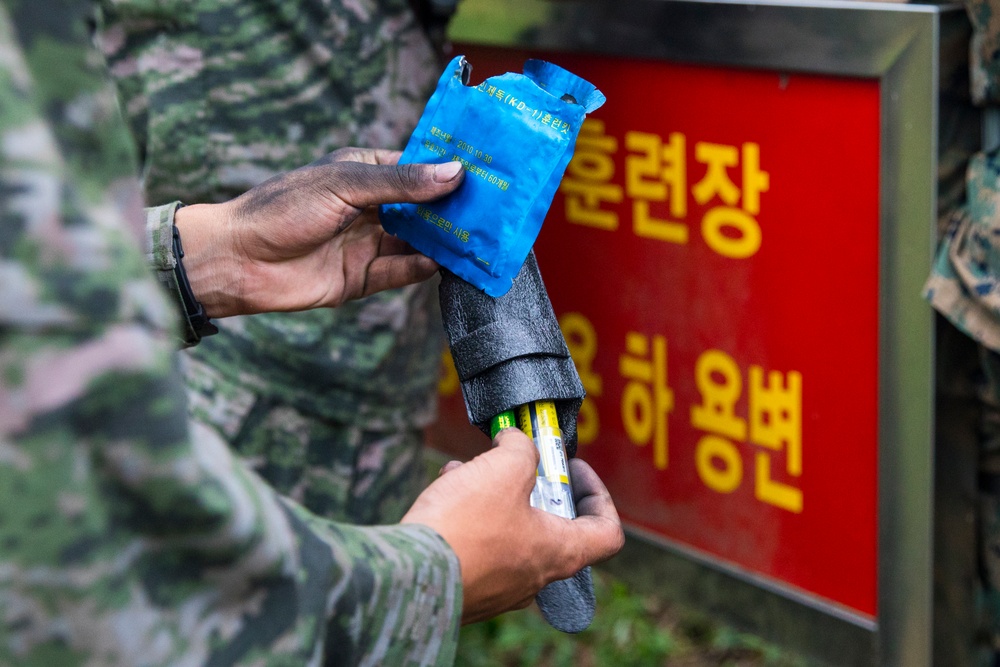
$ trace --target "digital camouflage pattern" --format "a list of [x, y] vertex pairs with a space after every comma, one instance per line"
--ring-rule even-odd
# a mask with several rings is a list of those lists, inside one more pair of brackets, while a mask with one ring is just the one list
[[[925, 288], [925, 295], [932, 305], [962, 331], [989, 349], [1000, 352], [1000, 246], [1000, 234], [1000, 146], [989, 150], [978, 153], [970, 160], [966, 174], [966, 194], [964, 204], [953, 215], [942, 237], [932, 273]], [[974, 103], [985, 108], [997, 108], [1000, 104], [1000, 0], [965, 0], [965, 6], [973, 28], [970, 56], [971, 97]]]
[[982, 585], [976, 596], [983, 629], [981, 633], [987, 651], [981, 651], [980, 665], [994, 667], [1000, 652], [1000, 355], [981, 344], [978, 348], [981, 364], [981, 376], [976, 384], [981, 408], [981, 418], [978, 427], [978, 443], [979, 457], [978, 466], [979, 486], [978, 503], [980, 543], [979, 548], [979, 566]]
[[311, 511], [327, 518], [365, 525], [396, 522], [404, 515], [426, 484], [421, 455], [422, 435], [419, 430], [371, 431], [355, 425], [321, 420], [266, 395], [257, 395], [234, 384], [222, 381], [214, 368], [203, 364], [191, 370], [199, 361], [185, 358], [190, 413], [199, 421], [211, 425], [242, 456], [243, 460], [280, 492], [308, 507]]
[[126, 131], [97, 52], [89, 47], [90, 0], [5, 0], [0, 10], [0, 476], [0, 664], [25, 666], [120, 665], [344, 665], [451, 664], [462, 602], [458, 562], [436, 533], [419, 525], [364, 528], [331, 523], [282, 498], [231, 455], [211, 429], [187, 423], [184, 391], [173, 354], [175, 317], [139, 251], [144, 219]]
[[[310, 163], [337, 148], [348, 146], [401, 148], [417, 122], [441, 67], [407, 0], [196, 0], [103, 0], [102, 44], [141, 152], [146, 200], [159, 205], [178, 199], [187, 204], [228, 200], [273, 175]], [[443, 344], [435, 285], [427, 283], [377, 295], [330, 310], [230, 318], [216, 322], [224, 334], [202, 340], [186, 369], [195, 417], [216, 429], [271, 482], [327, 517], [367, 523], [397, 521], [420, 489], [422, 428], [435, 418], [437, 378]], [[280, 444], [265, 448], [245, 436], [263, 422]]]
[[1000, 44], [1000, 10], [994, 0], [965, 0], [966, 11], [973, 28], [972, 42], [970, 48], [970, 59], [971, 93], [973, 102], [979, 106], [994, 105], [1000, 103]]
[[954, 212], [941, 240], [930, 277], [925, 288], [925, 295], [932, 305], [961, 330], [987, 348], [1000, 352], [1000, 249], [1000, 178], [1000, 151], [978, 152], [970, 159], [966, 172], [966, 194], [964, 204]]

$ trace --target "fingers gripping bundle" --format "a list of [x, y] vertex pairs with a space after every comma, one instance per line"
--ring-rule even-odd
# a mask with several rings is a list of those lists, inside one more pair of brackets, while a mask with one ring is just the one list
[[[538, 401], [552, 401], [563, 441], [570, 456], [575, 455], [577, 416], [585, 393], [549, 300], [533, 253], [529, 253], [510, 290], [500, 298], [491, 297], [449, 272], [444, 272], [439, 290], [443, 320], [460, 381], [470, 421], [488, 434], [492, 416]], [[571, 578], [550, 583], [535, 598], [545, 619], [554, 627], [565, 632], [581, 632], [589, 626], [595, 612], [595, 599], [590, 568], [586, 567]]]
[[[552, 64], [537, 60], [526, 61], [523, 75], [510, 73], [489, 79], [474, 88], [467, 85], [471, 68], [462, 56], [450, 62], [401, 158], [400, 163], [460, 161], [467, 171], [463, 185], [452, 195], [428, 204], [394, 204], [381, 207], [383, 226], [444, 266], [440, 292], [442, 314], [470, 420], [488, 434], [493, 417], [518, 407], [545, 401], [557, 415], [560, 452], [564, 444], [571, 457], [575, 452], [577, 414], [585, 393], [550, 303], [531, 249], [572, 154], [578, 132], [587, 113], [602, 105], [605, 97], [592, 84]], [[593, 617], [595, 600], [589, 567], [570, 578], [547, 585], [537, 596], [538, 607], [552, 626], [567, 632], [578, 632], [588, 627]], [[560, 515], [576, 516], [570, 506]]]
[[400, 163], [460, 161], [466, 169], [466, 180], [454, 194], [428, 204], [393, 204], [381, 206], [382, 227], [494, 298], [507, 292], [533, 244], [572, 154], [585, 115], [604, 104], [604, 95], [589, 82], [553, 64], [539, 60], [527, 60], [523, 74], [510, 73], [489, 78], [476, 87], [467, 86], [472, 68], [462, 55], [450, 61], [400, 159]]

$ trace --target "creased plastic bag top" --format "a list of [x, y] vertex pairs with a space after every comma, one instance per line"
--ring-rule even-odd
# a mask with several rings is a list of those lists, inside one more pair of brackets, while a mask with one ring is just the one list
[[475, 87], [468, 86], [471, 67], [462, 55], [450, 61], [400, 159], [400, 163], [461, 161], [467, 171], [465, 181], [456, 192], [441, 200], [425, 204], [393, 204], [381, 206], [380, 217], [385, 228], [460, 277], [492, 296], [501, 296], [508, 291], [537, 236], [573, 151], [584, 116], [603, 105], [606, 97], [589, 82], [553, 64], [539, 60], [526, 60], [523, 74], [510, 73], [489, 78]]

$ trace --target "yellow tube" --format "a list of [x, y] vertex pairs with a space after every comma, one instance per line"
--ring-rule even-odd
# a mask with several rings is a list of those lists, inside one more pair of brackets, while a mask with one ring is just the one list
[[575, 507], [568, 469], [568, 463], [557, 414], [553, 401], [543, 400], [522, 405], [517, 408], [518, 427], [536, 443], [540, 457], [535, 486], [531, 496], [531, 505], [565, 518], [572, 519], [576, 518]]

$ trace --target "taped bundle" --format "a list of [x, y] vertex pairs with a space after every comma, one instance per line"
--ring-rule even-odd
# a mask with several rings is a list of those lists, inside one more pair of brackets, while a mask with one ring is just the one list
[[[548, 297], [534, 253], [530, 251], [510, 289], [503, 297], [490, 297], [449, 271], [443, 271], [439, 289], [442, 317], [470, 421], [492, 437], [495, 416], [539, 401], [549, 405], [548, 426], [558, 426], [558, 447], [565, 447], [567, 456], [575, 456], [577, 445], [577, 417], [585, 392]], [[536, 601], [543, 616], [553, 627], [568, 633], [581, 632], [589, 626], [594, 616], [596, 605], [591, 570], [588, 566], [570, 578], [552, 582], [539, 592]], [[556, 471], [556, 480], [561, 487], [561, 471], [567, 470], [567, 497], [554, 493], [549, 497], [566, 498], [566, 511], [553, 512], [568, 519], [575, 515], [568, 471], [563, 460]], [[533, 506], [553, 511], [544, 501], [544, 483]], [[533, 437], [536, 429], [523, 422], [522, 428]], [[554, 451], [539, 455], [555, 462]], [[535, 437], [536, 445], [544, 449], [545, 443]], [[513, 425], [513, 414], [510, 423], [499, 423], [495, 426]]]

